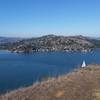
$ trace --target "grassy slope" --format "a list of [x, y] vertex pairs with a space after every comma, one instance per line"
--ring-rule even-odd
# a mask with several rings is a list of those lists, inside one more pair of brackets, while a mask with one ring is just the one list
[[86, 68], [83, 68], [77, 71], [76, 71], [64, 76], [62, 76], [56, 79], [54, 78], [44, 82], [40, 83], [38, 83], [30, 87], [17, 90], [7, 94], [0, 97], [0, 100], [100, 100], [100, 65], [90, 65]]

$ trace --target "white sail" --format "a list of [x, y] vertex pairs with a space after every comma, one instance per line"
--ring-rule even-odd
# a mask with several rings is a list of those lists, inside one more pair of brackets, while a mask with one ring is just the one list
[[86, 65], [85, 61], [83, 61], [82, 66], [82, 68], [86, 67]]

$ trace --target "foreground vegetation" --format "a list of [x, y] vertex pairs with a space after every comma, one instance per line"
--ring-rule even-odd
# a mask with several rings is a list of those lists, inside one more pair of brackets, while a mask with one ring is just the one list
[[0, 100], [100, 100], [100, 65], [90, 65], [85, 68], [81, 68], [80, 70], [77, 70], [67, 75], [56, 78], [53, 78], [43, 82], [34, 84], [33, 86], [27, 88], [23, 88], [0, 96]]

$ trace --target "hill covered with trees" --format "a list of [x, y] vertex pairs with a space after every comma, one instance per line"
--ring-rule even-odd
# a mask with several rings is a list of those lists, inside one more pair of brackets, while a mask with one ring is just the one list
[[38, 52], [41, 51], [39, 52], [43, 51], [42, 52], [46, 51], [44, 52], [48, 51], [46, 52], [51, 51], [81, 51], [85, 52], [90, 51], [93, 49], [95, 49], [100, 48], [100, 40], [98, 40], [86, 37], [79, 35], [81, 36], [62, 36], [50, 35], [46, 35], [48, 36], [44, 36], [36, 38], [22, 39], [15, 41], [13, 39], [13, 42], [9, 42], [3, 43], [0, 44], [0, 49], [7, 49], [13, 52], [18, 52], [16, 53], [23, 52], [27, 52], [25, 53], [34, 52]]

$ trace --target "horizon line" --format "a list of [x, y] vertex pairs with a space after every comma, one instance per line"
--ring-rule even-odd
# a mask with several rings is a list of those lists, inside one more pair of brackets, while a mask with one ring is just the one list
[[63, 35], [51, 34], [43, 34], [45, 35], [33, 36], [27, 37], [29, 36], [25, 37], [19, 36], [5, 36], [7, 35], [3, 36], [0, 36], [0, 38], [36, 38], [46, 36], [51, 36], [49, 35], [56, 36], [62, 36], [67, 37], [74, 36], [78, 36], [89, 37], [93, 38], [91, 37], [98, 38], [98, 36], [94, 36], [86, 35], [79, 34], [75, 35]]

